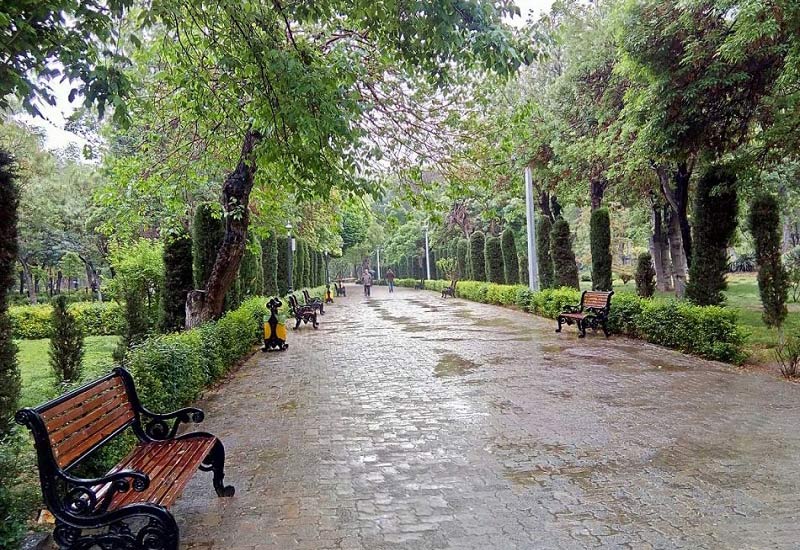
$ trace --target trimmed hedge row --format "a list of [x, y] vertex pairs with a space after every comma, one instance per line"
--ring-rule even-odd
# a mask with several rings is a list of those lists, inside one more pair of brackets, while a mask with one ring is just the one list
[[[640, 298], [634, 294], [614, 294], [609, 321], [609, 328], [612, 333], [629, 336], [705, 358], [738, 364], [742, 363], [746, 357], [744, 346], [746, 335], [738, 325], [738, 316], [735, 311], [715, 306], [697, 306], [683, 301]], [[546, 289], [535, 293], [523, 285], [502, 285], [472, 281], [458, 282], [456, 293], [458, 297], [482, 303], [517, 307], [527, 312], [554, 319], [566, 305], [579, 303], [581, 291], [570, 288]], [[427, 290], [439, 291], [450, 284], [446, 281], [429, 280], [424, 282]], [[395, 281], [398, 286], [413, 287], [416, 281], [412, 279], [400, 279]]]
[[[123, 308], [117, 302], [78, 302], [68, 306], [69, 311], [73, 313], [83, 330], [85, 336], [111, 335], [120, 334], [124, 324]], [[14, 339], [35, 339], [50, 338], [52, 331], [51, 317], [53, 309], [51, 305], [29, 305], [27, 306], [17, 306], [9, 308], [13, 334]]]

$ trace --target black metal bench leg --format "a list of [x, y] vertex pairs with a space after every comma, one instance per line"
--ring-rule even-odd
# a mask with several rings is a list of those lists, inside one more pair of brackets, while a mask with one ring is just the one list
[[557, 320], [558, 326], [556, 330], [555, 331], [556, 333], [560, 333], [562, 330], [562, 322], [563, 322], [561, 317], [558, 317]]
[[213, 472], [213, 485], [218, 497], [232, 497], [235, 493], [235, 488], [229, 485], [225, 486], [223, 482], [224, 478], [225, 452], [224, 447], [221, 441], [217, 440], [203, 463]]
[[578, 328], [580, 332], [578, 336], [580, 338], [585, 338], [586, 334], [586, 321], [584, 320], [579, 320], [577, 323], [577, 328]]
[[315, 312], [312, 318], [312, 325], [314, 329], [317, 329], [318, 327], [318, 322], [316, 313]]
[[609, 332], [607, 328], [607, 324], [605, 320], [602, 323], [602, 327], [605, 337], [608, 338], [609, 336]]
[[297, 318], [296, 316], [296, 325], [292, 328], [295, 330], [299, 328], [302, 318], [298, 316]]

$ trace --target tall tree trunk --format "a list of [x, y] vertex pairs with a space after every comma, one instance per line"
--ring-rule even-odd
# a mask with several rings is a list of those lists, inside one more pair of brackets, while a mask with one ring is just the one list
[[56, 293], [59, 294], [61, 293], [61, 289], [63, 281], [63, 272], [60, 270], [57, 271], [56, 286]]
[[234, 171], [228, 175], [223, 185], [221, 201], [225, 220], [225, 232], [211, 273], [204, 289], [191, 291], [187, 296], [186, 313], [186, 327], [191, 328], [219, 316], [223, 310], [225, 295], [235, 280], [245, 248], [249, 221], [249, 198], [253, 185], [256, 168], [254, 150], [261, 138], [260, 134], [251, 129], [244, 136], [240, 159]]
[[668, 283], [665, 276], [663, 256], [666, 252], [663, 247], [663, 230], [661, 214], [661, 209], [657, 204], [652, 204], [652, 215], [653, 229], [649, 243], [650, 250], [656, 274], [656, 284], [659, 291], [666, 291], [668, 287]]
[[592, 212], [602, 206], [602, 202], [607, 184], [607, 180], [604, 178], [595, 178], [590, 181], [590, 188], [591, 206]]
[[673, 270], [674, 286], [675, 293], [677, 297], [681, 298], [685, 295], [685, 291], [687, 276], [687, 268], [688, 264], [686, 260], [685, 251], [683, 244], [679, 220], [677, 215], [671, 210], [669, 214], [668, 233], [669, 245], [671, 261]]
[[539, 205], [543, 216], [548, 218], [553, 222], [553, 216], [550, 201], [550, 194], [546, 191], [541, 191], [539, 195]]
[[24, 290], [25, 280], [24, 270], [20, 270], [19, 273], [19, 294], [24, 294]]
[[29, 299], [30, 303], [34, 305], [38, 303], [37, 299], [36, 288], [33, 277], [31, 267], [25, 260], [19, 259], [20, 262], [23, 268], [23, 273], [25, 281], [28, 291]]
[[672, 211], [676, 215], [681, 235], [682, 245], [687, 266], [689, 265], [692, 255], [692, 249], [691, 230], [688, 217], [689, 185], [693, 166], [693, 162], [681, 161], [672, 173], [663, 165], [653, 166], [658, 176], [662, 192]]

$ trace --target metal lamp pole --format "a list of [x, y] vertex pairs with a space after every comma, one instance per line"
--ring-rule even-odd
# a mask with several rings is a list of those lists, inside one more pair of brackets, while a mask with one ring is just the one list
[[526, 199], [527, 228], [528, 252], [529, 288], [534, 291], [539, 291], [538, 268], [538, 262], [536, 246], [534, 201], [532, 178], [532, 172], [530, 167], [526, 167], [524, 174]]
[[377, 256], [377, 279], [380, 280], [381, 278], [381, 274], [380, 253], [380, 248], [377, 248], [376, 252]]

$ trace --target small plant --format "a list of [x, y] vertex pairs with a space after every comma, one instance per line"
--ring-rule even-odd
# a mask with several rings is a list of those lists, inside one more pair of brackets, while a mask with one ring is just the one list
[[436, 264], [439, 271], [447, 280], [452, 280], [455, 276], [456, 271], [457, 267], [457, 260], [453, 258], [445, 258], [437, 260]]
[[735, 273], [748, 273], [756, 271], [756, 262], [754, 254], [743, 254], [739, 256], [729, 264], [729, 271]]
[[53, 332], [50, 342], [50, 362], [59, 384], [65, 385], [76, 382], [80, 379], [84, 346], [83, 333], [76, 319], [67, 309], [67, 300], [60, 296], [55, 302], [52, 316]]
[[784, 264], [788, 275], [792, 301], [796, 302], [800, 301], [800, 246], [794, 248], [785, 255], [784, 260]]
[[656, 286], [655, 277], [655, 271], [650, 253], [644, 251], [638, 258], [635, 278], [636, 282], [637, 294], [642, 297], [649, 298], [654, 295]]
[[781, 372], [784, 377], [788, 379], [794, 379], [800, 377], [800, 339], [791, 337], [776, 348], [775, 352], [776, 358], [781, 368]]
[[617, 277], [622, 281], [624, 285], [627, 285], [630, 281], [634, 279], [633, 273], [626, 269], [622, 269], [617, 272]]

